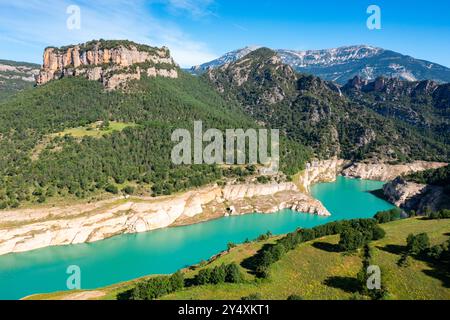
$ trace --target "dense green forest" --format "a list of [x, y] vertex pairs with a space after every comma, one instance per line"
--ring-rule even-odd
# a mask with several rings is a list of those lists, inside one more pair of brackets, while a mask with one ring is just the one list
[[404, 177], [408, 181], [412, 181], [417, 183], [441, 186], [450, 186], [450, 166], [447, 166], [436, 169], [434, 169], [418, 172], [412, 173]]
[[39, 65], [30, 63], [10, 61], [10, 60], [0, 60], [0, 66], [4, 67], [0, 69], [0, 101], [8, 98], [12, 96], [17, 92], [26, 89], [32, 88], [34, 84], [33, 78], [35, 73], [40, 67]]
[[[52, 197], [73, 195], [81, 199], [97, 192], [119, 193], [121, 187], [130, 184], [149, 188], [149, 193], [154, 195], [167, 194], [217, 181], [226, 176], [239, 176], [250, 174], [254, 170], [237, 168], [227, 169], [209, 165], [176, 166], [172, 164], [170, 156], [174, 144], [170, 141], [173, 130], [179, 128], [193, 129], [193, 120], [201, 120], [205, 130], [209, 128], [227, 129], [232, 128], [257, 128], [256, 123], [236, 107], [223, 99], [201, 79], [180, 72], [180, 79], [148, 78], [131, 83], [126, 91], [105, 91], [100, 83], [77, 78], [68, 78], [51, 82], [44, 86], [18, 93], [14, 98], [0, 104], [0, 208], [15, 207], [28, 202], [44, 202]], [[282, 137], [280, 149], [281, 155], [281, 170], [292, 175], [302, 168], [310, 156], [310, 150]], [[54, 136], [54, 134], [65, 130], [89, 125], [99, 121], [117, 121], [134, 124], [121, 131], [95, 137]], [[133, 186], [126, 186], [124, 192], [132, 194]]]

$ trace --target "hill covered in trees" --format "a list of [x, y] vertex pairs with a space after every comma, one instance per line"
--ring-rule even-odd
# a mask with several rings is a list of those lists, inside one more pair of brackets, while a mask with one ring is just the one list
[[0, 101], [9, 97], [19, 91], [33, 87], [35, 81], [35, 77], [39, 71], [39, 65], [30, 63], [20, 62], [5, 60], [0, 60]]
[[[140, 186], [153, 195], [167, 194], [217, 181], [228, 175], [237, 176], [247, 174], [245, 169], [224, 169], [217, 166], [200, 165], [186, 166], [174, 166], [171, 161], [171, 150], [175, 144], [171, 140], [172, 131], [178, 128], [193, 130], [193, 121], [202, 120], [204, 129], [257, 128], [257, 124], [237, 107], [227, 102], [201, 79], [180, 72], [179, 79], [155, 78], [144, 77], [141, 81], [130, 82], [126, 91], [106, 91], [100, 83], [79, 78], [67, 78], [51, 82], [43, 86], [18, 93], [15, 97], [0, 104], [0, 208], [16, 207], [23, 203], [40, 202], [55, 196], [84, 198], [92, 194], [106, 191], [116, 193], [124, 186], [128, 186], [127, 193]], [[292, 174], [301, 169], [309, 157], [310, 151], [296, 143], [283, 139], [281, 147], [283, 171]], [[103, 123], [107, 132], [109, 123], [124, 123], [123, 130], [115, 130], [96, 136], [78, 136], [57, 134], [72, 128], [89, 127], [98, 122]]]
[[[343, 90], [337, 85], [314, 76], [298, 74], [289, 65], [283, 64], [282, 60], [273, 50], [261, 48], [232, 63], [208, 71], [204, 76], [227, 100], [238, 102], [247, 114], [268, 126], [283, 129], [289, 137], [302, 144], [312, 147], [316, 155], [321, 158], [338, 157], [356, 160], [368, 159], [397, 162], [404, 162], [418, 159], [447, 161], [449, 156], [448, 123], [448, 106], [447, 99], [449, 88], [445, 85], [439, 87], [435, 94], [431, 95], [427, 88], [418, 88], [416, 96], [411, 97], [411, 92], [406, 89], [396, 91], [398, 95], [388, 98], [380, 97], [377, 105], [372, 104], [369, 98], [360, 98], [355, 94], [350, 94], [350, 90]], [[418, 114], [423, 110], [428, 110], [429, 130], [402, 117], [392, 117], [378, 110], [377, 106], [392, 105], [397, 101], [403, 101]]]

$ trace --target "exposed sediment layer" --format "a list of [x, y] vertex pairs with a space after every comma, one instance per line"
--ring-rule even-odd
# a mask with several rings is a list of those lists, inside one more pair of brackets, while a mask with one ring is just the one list
[[35, 209], [8, 211], [3, 213], [0, 218], [0, 255], [15, 252], [22, 252], [50, 246], [74, 244], [99, 241], [120, 234], [138, 233], [168, 227], [181, 222], [185, 224], [194, 223], [197, 216], [203, 216], [203, 221], [227, 215], [238, 215], [257, 212], [264, 213], [270, 213], [285, 209], [291, 209], [301, 212], [322, 215], [330, 215], [320, 202], [305, 194], [299, 192], [295, 184], [291, 183], [280, 184], [254, 185], [232, 185], [224, 187], [213, 186], [191, 191], [175, 196], [156, 198], [145, 198], [115, 199], [95, 205], [78, 206], [74, 209], [68, 208]]
[[[293, 183], [253, 184], [229, 185], [223, 187], [211, 186], [168, 197], [150, 198], [134, 198], [124, 199], [118, 198], [90, 204], [76, 205], [68, 207], [40, 208], [3, 211], [0, 216], [0, 255], [15, 252], [21, 252], [51, 246], [93, 242], [121, 234], [144, 232], [176, 225], [196, 223], [228, 215], [238, 215], [250, 213], [271, 213], [286, 209], [290, 209], [300, 212], [321, 215], [329, 215], [328, 211], [319, 201], [312, 198], [308, 193], [311, 185], [320, 182], [330, 182], [335, 180], [337, 175], [342, 174], [349, 177], [378, 180], [389, 180], [406, 173], [441, 167], [447, 164], [438, 163], [420, 162], [403, 165], [373, 164], [349, 164], [346, 160], [332, 159], [312, 163], [302, 172], [297, 175]], [[413, 195], [423, 192], [423, 188], [419, 186], [409, 188], [404, 192], [393, 187], [392, 195], [388, 200], [399, 206], [408, 206]]]
[[447, 166], [448, 163], [419, 161], [412, 162], [414, 163], [392, 165], [385, 163], [356, 163], [346, 168], [342, 171], [342, 175], [348, 177], [365, 179], [383, 181], [390, 181], [402, 175], [425, 170], [434, 169]]

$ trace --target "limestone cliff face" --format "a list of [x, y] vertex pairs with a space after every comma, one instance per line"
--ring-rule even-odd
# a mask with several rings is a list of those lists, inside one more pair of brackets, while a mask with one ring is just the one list
[[310, 186], [316, 183], [323, 182], [332, 182], [336, 180], [336, 178], [341, 172], [347, 161], [345, 160], [335, 158], [329, 160], [317, 161], [307, 164], [307, 168], [297, 176], [294, 181], [297, 185], [302, 191], [309, 192]]
[[342, 171], [342, 175], [348, 177], [364, 179], [384, 181], [390, 181], [402, 175], [431, 169], [435, 169], [447, 166], [447, 163], [417, 161], [412, 163], [406, 164], [392, 165], [384, 163], [357, 163], [353, 164]]
[[89, 42], [84, 44], [60, 48], [49, 48], [45, 49], [42, 68], [36, 79], [37, 85], [42, 85], [52, 80], [70, 76], [81, 76], [93, 81], [101, 81], [107, 89], [115, 89], [130, 80], [140, 79], [143, 74], [152, 77], [159, 76], [173, 78], [178, 78], [178, 73], [177, 68], [167, 48], [155, 48], [126, 41], [104, 41], [102, 40]]
[[187, 192], [176, 196], [156, 198], [144, 198], [114, 199], [95, 204], [77, 205], [67, 208], [48, 208], [7, 211], [3, 212], [0, 218], [0, 255], [15, 252], [22, 252], [45, 247], [98, 241], [120, 234], [139, 233], [180, 224], [189, 224], [229, 215], [238, 215], [257, 212], [264, 213], [270, 213], [288, 208], [301, 212], [322, 215], [330, 215], [318, 200], [313, 199], [308, 195], [299, 192], [294, 184], [290, 183], [283, 184], [255, 185], [232, 185], [224, 187], [213, 186]]
[[406, 210], [414, 210], [419, 214], [424, 214], [428, 210], [436, 211], [442, 209], [446, 197], [442, 187], [425, 185], [406, 181], [400, 177], [385, 185], [383, 189], [385, 195], [388, 200], [389, 201], [399, 207]]

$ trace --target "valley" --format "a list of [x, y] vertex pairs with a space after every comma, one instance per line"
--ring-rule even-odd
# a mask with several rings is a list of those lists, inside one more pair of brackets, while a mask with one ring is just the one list
[[[0, 299], [18, 299], [31, 294], [64, 290], [67, 265], [79, 265], [83, 270], [83, 288], [96, 291], [67, 293], [69, 299], [114, 299], [131, 284], [114, 284], [150, 275], [167, 274], [198, 264], [183, 271], [189, 277], [206, 265], [234, 261], [239, 264], [266, 244], [274, 243], [282, 235], [300, 228], [310, 228], [344, 220], [372, 218], [377, 212], [400, 207], [403, 214], [426, 215], [448, 208], [449, 122], [448, 118], [450, 87], [444, 83], [446, 71], [433, 64], [427, 73], [422, 72], [424, 62], [401, 56], [414, 66], [414, 76], [404, 69], [399, 80], [379, 65], [378, 74], [363, 78], [359, 67], [370, 59], [399, 58], [395, 53], [377, 48], [359, 46], [326, 51], [293, 52], [257, 47], [231, 53], [206, 67], [196, 67], [197, 75], [190, 75], [177, 65], [167, 47], [158, 48], [123, 40], [94, 40], [83, 44], [45, 48], [42, 68], [36, 73], [36, 87], [22, 87], [0, 101], [0, 286], [13, 289], [0, 293]], [[337, 234], [322, 239], [322, 244], [306, 243], [295, 249], [288, 258], [273, 266], [274, 282], [255, 281], [253, 272], [240, 265], [246, 281], [228, 293], [229, 285], [186, 289], [163, 298], [209, 298], [213, 297], [238, 299], [260, 290], [263, 298], [284, 299], [295, 293], [309, 299], [350, 299], [354, 290], [345, 288], [362, 262], [358, 255], [342, 255], [322, 249], [336, 246]], [[274, 173], [259, 164], [192, 162], [193, 154], [188, 152], [187, 161], [175, 164], [171, 155], [176, 144], [172, 134], [180, 129], [194, 139], [198, 122], [204, 130], [215, 129], [221, 133], [237, 127], [257, 131], [279, 129], [280, 172]], [[401, 245], [407, 229], [416, 232], [419, 224], [432, 235], [433, 244], [444, 239], [449, 227], [446, 220], [439, 224], [412, 218], [383, 226], [389, 237], [375, 244], [375, 258], [389, 270], [389, 291], [393, 299], [405, 298], [405, 294], [396, 281], [391, 259], [379, 246]], [[418, 261], [412, 274], [425, 283], [423, 298], [448, 298], [448, 291], [433, 278], [422, 278], [426, 265]], [[335, 79], [325, 75], [338, 64], [356, 63], [355, 69]], [[202, 151], [207, 140], [201, 135], [193, 149]], [[333, 272], [347, 281], [326, 281]], [[298, 284], [298, 292], [286, 290], [292, 280]], [[322, 69], [311, 75], [305, 67]], [[307, 263], [299, 262], [300, 255], [308, 257]], [[302, 277], [292, 268], [300, 266]], [[46, 297], [62, 297], [66, 294], [52, 294]], [[434, 295], [429, 288], [439, 286]]]

